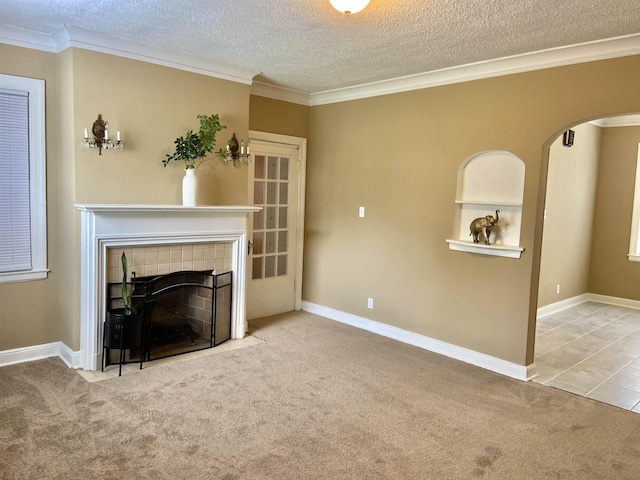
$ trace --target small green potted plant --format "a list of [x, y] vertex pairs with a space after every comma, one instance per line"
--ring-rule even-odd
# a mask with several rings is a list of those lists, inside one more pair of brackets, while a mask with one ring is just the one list
[[[142, 349], [142, 328], [144, 315], [142, 310], [133, 305], [133, 296], [135, 289], [136, 272], [132, 272], [131, 282], [128, 282], [128, 265], [127, 258], [124, 251], [121, 256], [121, 262], [123, 270], [123, 275], [121, 287], [122, 307], [110, 309], [108, 313], [108, 317], [105, 322], [104, 335], [104, 346], [109, 349], [116, 349], [120, 350], [119, 364], [119, 376], [121, 374], [125, 351], [127, 349], [140, 349], [140, 367], [142, 367], [143, 354]], [[107, 359], [103, 359], [103, 365], [105, 365]]]
[[165, 168], [171, 161], [183, 161], [185, 166], [185, 175], [183, 179], [182, 190], [183, 206], [196, 206], [197, 188], [197, 180], [195, 176], [195, 171], [202, 163], [207, 155], [213, 152], [216, 144], [216, 133], [227, 127], [220, 123], [218, 114], [208, 115], [197, 115], [200, 122], [200, 128], [198, 132], [194, 132], [190, 129], [185, 136], [178, 137], [174, 142], [175, 146], [175, 151], [172, 155], [167, 154], [165, 159], [162, 161]]

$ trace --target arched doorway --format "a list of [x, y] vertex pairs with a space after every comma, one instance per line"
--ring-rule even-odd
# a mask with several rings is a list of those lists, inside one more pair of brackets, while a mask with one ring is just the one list
[[545, 180], [545, 204], [537, 294], [537, 315], [534, 358], [538, 374], [535, 381], [640, 413], [640, 309], [640, 291], [636, 294], [628, 284], [640, 282], [640, 265], [630, 262], [628, 258], [640, 134], [640, 116], [625, 116], [581, 123], [570, 127], [575, 133], [574, 145], [564, 145], [566, 139], [562, 132], [549, 142], [547, 173]]

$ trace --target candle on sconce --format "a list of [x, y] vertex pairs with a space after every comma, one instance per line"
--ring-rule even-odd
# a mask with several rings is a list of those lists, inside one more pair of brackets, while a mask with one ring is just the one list
[[250, 151], [250, 144], [247, 144], [246, 151], [247, 155], [249, 155]]
[[98, 114], [98, 118], [93, 124], [91, 128], [82, 128], [84, 137], [80, 143], [80, 148], [97, 148], [99, 151], [99, 155], [103, 155], [103, 150], [108, 150], [113, 149], [121, 152], [124, 148], [121, 131], [116, 131], [115, 135], [109, 136], [109, 123], [104, 120], [101, 114]]
[[243, 154], [244, 154], [245, 146], [244, 147], [244, 143], [245, 142], [241, 141], [241, 146], [240, 153]]
[[226, 146], [226, 151], [229, 152], [230, 152], [230, 147], [228, 143]]

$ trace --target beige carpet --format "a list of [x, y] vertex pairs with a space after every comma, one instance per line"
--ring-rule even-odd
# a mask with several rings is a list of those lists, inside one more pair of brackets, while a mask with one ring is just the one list
[[252, 336], [265, 341], [243, 348], [145, 369], [137, 373], [91, 383], [55, 358], [0, 368], [0, 479], [13, 479], [421, 479], [640, 479], [640, 415], [534, 383], [524, 383], [306, 313], [291, 313], [251, 323]]

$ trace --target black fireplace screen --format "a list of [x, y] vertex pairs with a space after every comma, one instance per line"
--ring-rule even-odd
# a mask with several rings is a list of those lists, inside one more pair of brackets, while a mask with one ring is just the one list
[[[139, 361], [142, 354], [143, 362], [217, 346], [230, 338], [231, 334], [232, 271], [218, 274], [196, 271], [180, 271], [156, 277], [145, 277], [136, 279], [132, 303], [144, 311], [144, 320], [142, 351], [130, 351], [126, 361]], [[120, 283], [109, 283], [108, 309], [121, 307]]]

